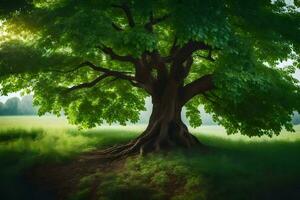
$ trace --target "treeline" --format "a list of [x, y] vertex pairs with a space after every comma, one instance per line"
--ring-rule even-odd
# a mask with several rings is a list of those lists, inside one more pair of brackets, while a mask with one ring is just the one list
[[33, 106], [33, 97], [29, 95], [21, 98], [15, 97], [9, 99], [4, 103], [0, 102], [0, 114], [1, 116], [8, 115], [36, 115], [37, 113], [37, 108]]
[[[38, 108], [34, 106], [33, 105], [33, 97], [32, 95], [28, 95], [21, 98], [15, 97], [9, 99], [4, 103], [0, 102], [0, 116], [19, 115], [37, 115], [37, 112]], [[146, 103], [147, 111], [143, 112], [141, 112], [139, 123], [143, 124], [148, 122], [150, 114], [151, 106], [150, 101]], [[204, 111], [204, 109], [201, 109], [201, 113], [203, 125], [215, 125], [217, 124], [213, 121], [211, 116]], [[297, 113], [295, 113], [292, 120], [293, 124], [300, 124], [300, 115]], [[187, 121], [183, 114], [183, 119], [186, 124], [188, 122]]]
[[293, 124], [300, 124], [300, 117], [299, 113], [295, 113], [292, 120]]

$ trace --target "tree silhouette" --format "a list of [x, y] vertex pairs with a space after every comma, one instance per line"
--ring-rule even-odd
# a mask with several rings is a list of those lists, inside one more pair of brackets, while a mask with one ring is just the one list
[[4, 105], [1, 101], [0, 104], [0, 115], [4, 115]]
[[24, 96], [21, 100], [17, 97], [14, 97], [7, 100], [4, 105], [1, 101], [0, 104], [0, 115], [36, 115], [37, 113], [37, 108], [33, 106], [33, 97], [29, 95], [28, 96]]
[[4, 113], [6, 113], [6, 115], [17, 115], [19, 110], [20, 104], [21, 103], [19, 98], [18, 97], [15, 97], [8, 99], [4, 105]]
[[[215, 121], [224, 126], [229, 134], [238, 132], [250, 136], [255, 136], [279, 134], [282, 128], [292, 131], [291, 117], [294, 111], [299, 111], [299, 83], [291, 76], [299, 63], [300, 41], [299, 12], [295, 6], [288, 6], [283, 1], [255, 0], [251, 1], [231, 0], [190, 1], [150, 0], [107, 0], [91, 1], [66, 0], [42, 1], [2, 1], [2, 33], [0, 56], [2, 93], [24, 89], [35, 92], [35, 104], [40, 106], [39, 115], [50, 111], [59, 115], [63, 109], [71, 123], [90, 128], [105, 122], [125, 124], [138, 121], [139, 111], [144, 110], [144, 99], [148, 96], [152, 97], [153, 109], [147, 129], [136, 139], [127, 144], [103, 151], [110, 156], [118, 157], [130, 154], [168, 148], [176, 146], [191, 147], [199, 143], [181, 120], [181, 107], [186, 106], [188, 118], [192, 127], [202, 125], [198, 110], [199, 105], [204, 105], [206, 111], [212, 114]], [[288, 59], [295, 61], [292, 66], [281, 68], [276, 67], [279, 62]]]

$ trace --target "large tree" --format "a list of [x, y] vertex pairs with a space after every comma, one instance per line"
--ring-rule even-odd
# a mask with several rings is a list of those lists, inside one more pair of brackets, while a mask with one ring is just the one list
[[[88, 128], [107, 123], [117, 123], [137, 122], [146, 97], [151, 96], [153, 108], [147, 129], [136, 139], [127, 144], [102, 151], [117, 157], [134, 153], [155, 150], [177, 146], [190, 147], [199, 143], [181, 120], [181, 112], [184, 105], [187, 110], [186, 114], [192, 126], [202, 125], [198, 107], [203, 104], [206, 111], [212, 114], [215, 121], [224, 126], [230, 134], [239, 132], [249, 136], [255, 136], [279, 134], [283, 127], [292, 132], [291, 118], [294, 111], [300, 111], [300, 89], [298, 81], [292, 76], [300, 62], [300, 14], [298, 8], [281, 0], [187, 0], [54, 0], [2, 0], [0, 4], [1, 27], [0, 50], [1, 92], [4, 94], [22, 89], [34, 93], [35, 104], [39, 106], [39, 113], [53, 112], [59, 115], [63, 109], [70, 122]], [[278, 63], [287, 60], [293, 61], [292, 65], [278, 68]]]

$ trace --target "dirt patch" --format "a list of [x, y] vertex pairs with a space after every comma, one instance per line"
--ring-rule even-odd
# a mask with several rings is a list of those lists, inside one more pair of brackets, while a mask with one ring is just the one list
[[[36, 166], [27, 171], [24, 176], [28, 183], [33, 185], [34, 187], [38, 188], [39, 194], [51, 196], [52, 197], [48, 199], [63, 200], [68, 199], [68, 197], [78, 191], [78, 184], [81, 178], [95, 173], [100, 170], [102, 173], [115, 171], [120, 170], [124, 167], [125, 160], [119, 160], [115, 161], [91, 159], [83, 159], [83, 155], [73, 160], [65, 163], [55, 164], [45, 164]], [[41, 196], [37, 196], [36, 199], [40, 199]], [[45, 198], [43, 195], [43, 199]]]

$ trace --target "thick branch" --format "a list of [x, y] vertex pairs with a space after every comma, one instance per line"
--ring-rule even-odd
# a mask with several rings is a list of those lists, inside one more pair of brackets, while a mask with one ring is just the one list
[[136, 71], [135, 72], [135, 77], [125, 78], [124, 77], [124, 73], [122, 74], [122, 78], [120, 75], [118, 78], [129, 80], [133, 86], [139, 87], [145, 89], [150, 95], [152, 92], [152, 88], [151, 84], [152, 80], [151, 73], [150, 74], [151, 68], [147, 67], [146, 63], [143, 63], [142, 59], [136, 59], [130, 55], [122, 56], [115, 53], [112, 48], [107, 47], [104, 45], [101, 46], [97, 48], [99, 48], [105, 53], [107, 54], [113, 59], [118, 61], [129, 62], [133, 63]]
[[209, 75], [205, 75], [198, 79], [184, 86], [183, 91], [183, 93], [182, 106], [195, 96], [199, 94], [202, 94], [208, 91], [211, 91], [215, 87], [213, 83], [212, 74], [207, 74]]
[[129, 55], [124, 55], [126, 56], [119, 55], [114, 52], [113, 49], [102, 44], [101, 46], [97, 46], [97, 48], [98, 48], [104, 52], [104, 53], [108, 55], [114, 60], [125, 62], [129, 62], [134, 63], [136, 62], [136, 59], [133, 57]]
[[133, 17], [133, 16], [128, 5], [125, 3], [121, 5], [113, 4], [112, 3], [112, 7], [122, 9], [124, 12], [127, 18], [129, 26], [132, 27], [136, 26], [135, 25], [135, 23]]
[[210, 48], [210, 46], [205, 44], [205, 43], [202, 42], [190, 41], [189, 42], [177, 51], [173, 57], [174, 60], [173, 61], [174, 63], [181, 64], [189, 58], [195, 51], [202, 50], [209, 50]]
[[182, 47], [178, 50], [176, 50], [174, 54], [170, 56], [172, 57], [171, 60], [172, 64], [170, 72], [171, 76], [180, 81], [181, 81], [182, 77], [183, 76], [180, 76], [185, 70], [183, 66], [183, 63], [189, 59], [195, 51], [202, 50], [207, 50], [211, 47], [202, 42], [190, 41], [187, 43]]

